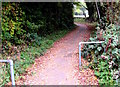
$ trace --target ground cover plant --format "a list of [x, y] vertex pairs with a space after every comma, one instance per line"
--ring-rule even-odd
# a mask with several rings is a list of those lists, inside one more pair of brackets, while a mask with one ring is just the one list
[[[30, 67], [30, 65], [34, 63], [35, 58], [37, 58], [45, 53], [48, 48], [52, 47], [53, 43], [57, 40], [61, 38], [75, 27], [74, 23], [73, 25], [72, 14], [72, 4], [70, 3], [62, 3], [58, 2], [54, 3], [31, 3], [25, 2], [27, 3], [19, 2], [21, 3], [17, 2], [15, 3], [13, 2], [6, 2], [2, 3], [2, 23], [1, 21], [2, 27], [2, 42], [1, 57], [0, 59], [12, 59], [14, 63], [14, 66], [15, 80], [23, 78], [20, 75], [26, 72], [26, 68]], [[0, 63], [0, 85], [2, 85], [6, 84], [11, 81], [10, 76], [10, 67], [8, 63]]]
[[[93, 33], [95, 34], [90, 36], [92, 37], [88, 40], [91, 42], [92, 41], [105, 41], [101, 44], [94, 44], [84, 45], [83, 54], [82, 54], [84, 58], [88, 60], [90, 62], [89, 67], [95, 70], [95, 74], [99, 79], [100, 86], [101, 85], [120, 85], [120, 44], [119, 40], [120, 32], [120, 27], [118, 22], [120, 19], [118, 14], [119, 14], [118, 10], [120, 9], [119, 4], [120, 3], [111, 3], [113, 4], [107, 3], [108, 4], [106, 15], [107, 16], [102, 17], [100, 21], [97, 25], [96, 28], [96, 32]], [[111, 7], [109, 5], [111, 5], [113, 6], [113, 10], [111, 12]], [[112, 13], [114, 10], [114, 15], [111, 15]]]
[[[20, 2], [6, 2], [2, 3], [2, 20], [1, 18], [2, 32], [1, 36], [2, 38], [2, 46], [1, 50], [0, 59], [12, 59], [14, 63], [14, 66], [15, 80], [22, 79], [24, 78], [23, 73], [27, 73], [26, 68], [30, 67], [34, 62], [35, 59], [38, 58], [46, 52], [46, 50], [50, 48], [54, 43], [56, 41], [61, 38], [70, 31], [75, 28], [74, 21], [77, 22], [83, 23], [83, 28], [82, 30], [80, 26], [78, 27], [77, 38], [82, 37], [82, 36], [81, 32], [85, 32], [90, 33], [87, 29], [89, 29], [88, 23], [86, 23], [86, 21], [91, 23], [92, 22], [96, 22], [92, 26], [96, 25], [96, 28], [91, 35], [89, 41], [105, 41], [101, 44], [94, 44], [84, 45], [83, 49], [82, 50], [82, 56], [90, 62], [89, 67], [89, 68], [93, 69], [96, 76], [98, 77], [100, 86], [101, 85], [119, 85], [120, 83], [120, 38], [119, 40], [120, 34], [120, 2], [108, 2], [104, 3], [100, 2], [86, 2], [86, 6], [88, 10], [89, 14], [89, 17], [84, 20], [82, 19], [73, 19], [73, 4], [78, 4], [78, 2], [74, 3], [70, 2], [64, 2], [66, 3], [59, 2], [51, 3], [53, 2], [48, 3], [44, 3], [42, 2], [38, 3], [32, 2], [33, 3], [24, 2], [26, 3]], [[1, 86], [10, 82], [11, 81], [10, 76], [10, 65], [7, 63], [0, 63], [0, 86]], [[99, 11], [95, 9], [98, 7]], [[101, 15], [98, 18], [97, 15]], [[87, 30], [85, 31], [83, 30], [86, 29]], [[86, 41], [84, 37], [83, 39]], [[97, 21], [97, 26], [96, 24]], [[87, 26], [88, 28], [85, 27]], [[72, 44], [71, 47], [73, 46]]]

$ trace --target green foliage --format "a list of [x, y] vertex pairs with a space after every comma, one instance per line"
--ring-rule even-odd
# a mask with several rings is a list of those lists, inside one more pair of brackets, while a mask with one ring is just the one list
[[16, 45], [23, 44], [25, 44], [26, 35], [28, 35], [32, 33], [37, 33], [37, 35], [44, 36], [44, 35], [49, 34], [57, 30], [68, 29], [70, 29], [73, 25], [72, 8], [73, 8], [72, 3], [38, 3], [31, 3], [31, 6], [30, 3], [13, 3], [5, 2], [7, 3], [2, 3], [2, 39], [3, 45], [6, 41]]
[[[98, 25], [96, 28], [98, 32], [99, 31], [98, 33], [95, 33], [94, 37], [91, 37], [89, 41], [95, 41], [104, 40], [104, 43], [100, 44], [93, 44], [85, 45], [83, 50], [83, 54], [82, 55], [88, 60], [92, 60], [89, 62], [91, 62], [89, 66], [95, 70], [95, 74], [99, 79], [99, 83], [102, 85], [109, 85], [107, 84], [112, 85], [117, 84], [118, 86], [120, 76], [119, 71], [120, 73], [120, 60], [119, 62], [120, 58], [120, 51], [119, 53], [120, 47], [120, 43], [118, 41], [119, 32], [120, 28], [118, 25], [112, 24], [106, 24], [105, 29], [103, 30], [101, 29], [100, 31], [100, 26], [102, 25]], [[90, 56], [87, 57], [87, 55], [88, 55]], [[102, 31], [102, 36], [101, 34]], [[117, 75], [116, 73], [117, 71]], [[86, 57], [85, 55], [86, 54]]]
[[97, 24], [97, 22], [93, 22], [91, 23], [90, 21], [90, 23], [83, 18], [74, 18], [74, 22], [78, 23], [87, 24], [91, 26], [96, 26]]
[[[20, 75], [26, 72], [26, 68], [27, 68], [32, 64], [34, 63], [34, 60], [44, 54], [48, 48], [52, 47], [54, 42], [62, 37], [70, 31], [66, 29], [67, 30], [61, 30], [54, 32], [49, 35], [47, 35], [44, 37], [37, 36], [37, 34], [31, 33], [31, 35], [27, 36], [31, 38], [29, 39], [32, 40], [34, 39], [35, 41], [31, 43], [32, 45], [33, 46], [29, 45], [31, 46], [27, 46], [21, 50], [22, 49], [17, 49], [20, 50], [20, 59], [16, 58], [18, 57], [17, 55], [13, 56], [11, 56], [11, 57], [14, 62], [14, 66], [15, 80], [17, 80], [21, 78], [25, 78]], [[2, 69], [4, 70], [0, 72], [0, 74], [3, 74], [0, 77], [0, 78], [4, 78], [2, 79], [0, 79], [1, 82], [0, 85], [6, 84], [6, 83], [10, 82], [10, 73], [8, 72], [9, 70], [8, 64], [4, 65], [4, 63], [0, 69]], [[34, 42], [35, 44], [38, 40], [39, 37], [40, 39], [40, 46], [37, 42], [34, 47]], [[5, 58], [5, 55], [3, 55], [6, 60], [8, 58]], [[3, 72], [7, 71], [6, 72], [6, 73]], [[21, 47], [23, 47], [22, 45]]]
[[[40, 46], [41, 42], [41, 37], [37, 35], [39, 34], [36, 33], [29, 33], [25, 35], [26, 44], [28, 41], [28, 45], [36, 46]], [[32, 43], [29, 43], [30, 42]]]
[[[59, 2], [51, 3], [41, 3], [43, 2], [37, 3], [27, 3], [29, 2], [24, 3], [20, 2], [21, 3], [7, 2], [3, 2], [2, 5], [2, 56], [4, 56], [0, 59], [12, 59], [14, 62], [15, 80], [16, 78], [16, 80], [23, 77], [19, 76], [25, 72], [26, 72], [26, 68], [29, 67], [30, 64], [34, 63], [35, 58], [36, 58], [44, 54], [45, 51], [53, 45], [54, 41], [55, 41], [64, 36], [70, 29], [74, 28], [73, 24], [72, 9], [72, 3], [70, 2], [63, 3]], [[0, 81], [0, 85], [6, 84], [6, 83], [10, 82], [10, 77], [9, 68], [8, 64], [2, 64], [2, 71], [1, 69], [0, 72]], [[3, 72], [7, 71], [6, 72], [6, 73]]]
[[110, 72], [108, 62], [109, 61], [105, 60], [99, 59], [99, 63], [97, 67], [96, 69], [95, 67], [95, 75], [100, 79], [99, 82], [101, 86], [104, 85], [114, 85], [115, 81], [113, 80], [112, 75]]
[[[8, 63], [0, 63], [0, 85], [4, 85], [5, 83], [10, 81], [9, 77], [10, 79], [10, 70], [9, 72], [10, 67]], [[4, 73], [3, 74], [3, 72], [4, 72]]]
[[[89, 67], [95, 70], [95, 74], [99, 79], [100, 86], [101, 85], [120, 85], [119, 82], [120, 84], [120, 47], [119, 38], [118, 38], [120, 34], [119, 35], [120, 30], [120, 26], [118, 24], [117, 26], [117, 21], [115, 20], [120, 20], [120, 19], [114, 18], [113, 20], [113, 15], [107, 15], [102, 18], [100, 23], [98, 24], [97, 24], [96, 28], [96, 32], [93, 33], [95, 34], [90, 36], [92, 36], [89, 41], [99, 41], [103, 40], [104, 42], [101, 44], [94, 44], [84, 45], [84, 47], [83, 51], [82, 56], [89, 61], [90, 59], [90, 63]], [[117, 8], [113, 7], [114, 9], [112, 10], [118, 9], [117, 4], [112, 6], [117, 6], [115, 7]], [[107, 12], [112, 13], [110, 8]], [[117, 12], [114, 14], [117, 15]]]
[[85, 19], [82, 18], [78, 19], [80, 18], [76, 18], [75, 17], [74, 22], [85, 23]]
[[[62, 2], [56, 3], [43, 3], [39, 2], [41, 3], [31, 3], [31, 5], [28, 3], [22, 3], [20, 4], [23, 10], [23, 12], [24, 10], [27, 16], [26, 17], [26, 25], [25, 25], [28, 29], [25, 30], [29, 32], [35, 32], [36, 34], [36, 32], [40, 35], [50, 34], [50, 33], [55, 31], [57, 30], [66, 29], [66, 28], [70, 29], [70, 28], [73, 24], [72, 9], [73, 8], [72, 3], [60, 3]], [[29, 31], [28, 30], [29, 28]]]
[[24, 13], [25, 12], [22, 12], [21, 8], [20, 8], [18, 3], [3, 3], [2, 10], [2, 42], [4, 43], [6, 41], [11, 41], [12, 43], [15, 42], [16, 44], [19, 43], [21, 38], [20, 38], [25, 32], [24, 28], [23, 30], [23, 25], [24, 17], [23, 19]]

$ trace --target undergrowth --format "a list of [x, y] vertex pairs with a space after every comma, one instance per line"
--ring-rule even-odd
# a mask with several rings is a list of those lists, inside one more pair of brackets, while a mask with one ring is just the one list
[[[51, 3], [53, 2], [47, 3], [41, 2], [37, 3], [31, 2], [33, 3], [25, 2], [27, 3], [19, 2], [2, 2], [2, 10], [1, 15], [2, 13], [1, 26], [2, 31], [1, 36], [2, 42], [2, 46], [0, 50], [1, 56], [0, 54], [0, 59], [9, 60], [7, 59], [12, 59], [14, 63], [14, 67], [15, 79], [16, 80], [23, 77], [19, 76], [27, 71], [25, 69], [30, 65], [34, 63], [35, 58], [37, 58], [45, 53], [47, 49], [51, 47], [55, 41], [62, 37], [69, 31], [72, 29], [73, 23], [72, 10], [73, 6], [71, 2], [62, 3], [60, 2]], [[10, 76], [10, 68], [8, 63], [0, 63], [0, 86], [5, 84], [11, 81]]]
[[98, 24], [98, 26], [96, 28], [97, 31], [95, 32], [94, 33], [89, 40], [90, 42], [95, 41], [93, 42], [100, 41], [105, 41], [101, 44], [85, 44], [83, 49], [82, 56], [90, 62], [89, 67], [95, 71], [95, 75], [97, 76], [99, 80], [99, 84], [103, 86], [104, 85], [120, 85], [120, 44], [118, 38], [120, 36], [119, 31], [120, 33], [119, 29], [120, 31], [120, 26], [118, 26], [114, 24], [107, 24], [106, 22], [106, 26], [104, 30], [100, 29], [101, 25]]
[[95, 71], [95, 75], [98, 77], [99, 81], [99, 85], [102, 86], [120, 86], [120, 38], [119, 40], [120, 34], [120, 28], [119, 23], [120, 19], [119, 18], [120, 3], [120, 1], [119, 3], [115, 3], [111, 6], [113, 6], [113, 8], [109, 7], [109, 6], [104, 9], [106, 9], [105, 16], [101, 17], [98, 23], [97, 24], [96, 28], [96, 32], [93, 33], [95, 34], [91, 36], [89, 40], [90, 42], [95, 41], [93, 42], [100, 41], [104, 41], [103, 43], [99, 44], [89, 44], [84, 45], [82, 56], [87, 60], [90, 62], [89, 67]]
[[[71, 30], [65, 29], [67, 30], [61, 30], [54, 32], [49, 35], [47, 35], [43, 37], [36, 36], [38, 37], [36, 38], [40, 38], [40, 45], [36, 44], [36, 41], [34, 44], [36, 45], [25, 45], [17, 46], [16, 49], [12, 49], [14, 50], [14, 53], [10, 55], [7, 55], [7, 56], [3, 54], [2, 59], [4, 56], [4, 59], [12, 59], [14, 63], [14, 68], [15, 80], [17, 80], [23, 78], [21, 75], [21, 74], [26, 73], [26, 68], [30, 67], [31, 64], [33, 64], [35, 59], [38, 58], [46, 52], [47, 50], [48, 49], [53, 46], [53, 43], [61, 38]], [[6, 84], [7, 83], [11, 81], [10, 76], [10, 67], [8, 63], [0, 63], [0, 64], [2, 68], [0, 68], [0, 85]], [[19, 50], [19, 52], [15, 52], [17, 51]]]

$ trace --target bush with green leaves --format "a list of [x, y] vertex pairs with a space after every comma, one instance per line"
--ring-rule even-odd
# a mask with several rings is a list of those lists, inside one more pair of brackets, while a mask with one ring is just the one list
[[95, 75], [98, 77], [100, 85], [120, 85], [120, 43], [119, 39], [120, 35], [119, 14], [120, 6], [120, 2], [116, 2], [116, 3], [111, 2], [109, 3], [103, 3], [103, 6], [106, 5], [105, 8], [108, 10], [105, 13], [106, 15], [100, 19], [100, 20], [96, 27], [96, 30], [89, 40], [90, 42], [95, 41], [104, 41], [103, 43], [99, 44], [94, 44], [84, 45], [82, 56], [86, 59], [90, 61], [90, 63], [89, 67], [95, 70]]
[[14, 43], [18, 44], [22, 42], [21, 40], [21, 36], [25, 33], [25, 30], [23, 28], [24, 22], [24, 18], [25, 14], [22, 10], [19, 5], [19, 3], [6, 3], [8, 2], [2, 4], [2, 24], [1, 22], [2, 26], [2, 42], [4, 43], [6, 41], [13, 43]]
[[[100, 84], [107, 84], [105, 85], [109, 84], [111, 85], [120, 83], [120, 44], [118, 40], [119, 34], [120, 26], [113, 24], [107, 24], [107, 22], [104, 30], [100, 29], [100, 24], [97, 25], [96, 30], [99, 31], [98, 33], [96, 32], [94, 33], [95, 35], [89, 39], [90, 42], [95, 41], [100, 41], [100, 39], [105, 42], [101, 43], [103, 44], [94, 44], [84, 45], [84, 47], [83, 51], [82, 56], [89, 61], [90, 61], [90, 63], [89, 67], [95, 70], [95, 74], [99, 79]], [[102, 35], [100, 35], [100, 33], [101, 31], [102, 33]]]
[[[5, 55], [4, 53], [4, 59], [12, 59], [14, 64], [15, 81], [19, 79], [23, 79], [24, 77], [23, 78], [22, 74], [26, 73], [26, 68], [30, 67], [30, 65], [34, 63], [34, 60], [42, 55], [46, 52], [46, 50], [52, 46], [53, 46], [53, 43], [57, 40], [62, 37], [70, 31], [66, 29], [67, 30], [60, 30], [52, 33], [49, 35], [44, 36], [46, 37], [41, 37], [34, 33], [27, 35], [29, 36], [25, 39], [29, 40], [28, 39], [31, 41], [32, 47], [31, 45], [23, 47], [22, 45], [21, 47], [19, 46], [15, 47], [18, 48], [15, 50], [19, 50], [19, 54], [20, 55], [16, 55], [18, 54], [16, 51], [12, 51], [14, 52], [14, 55]], [[3, 66], [0, 66], [0, 86], [6, 84], [11, 81], [10, 78], [10, 71], [9, 73], [10, 68], [8, 63], [5, 64], [6, 63], [0, 64], [1, 65]], [[37, 41], [39, 42], [40, 40], [40, 46], [37, 42]], [[36, 40], [34, 41], [32, 43], [32, 40]], [[9, 56], [11, 57], [8, 57]]]
[[[36, 58], [44, 54], [45, 51], [53, 45], [53, 42], [57, 40], [66, 34], [70, 29], [74, 28], [72, 13], [72, 3], [70, 2], [63, 3], [59, 2], [52, 3], [52, 2], [47, 3], [41, 2], [37, 3], [33, 2], [32, 3], [28, 2], [24, 3], [26, 2], [2, 2], [2, 50], [2, 58], [0, 58], [1, 59], [12, 59], [14, 63], [15, 79], [16, 80], [22, 76], [19, 76], [25, 72], [26, 72], [26, 68], [29, 67], [30, 64], [34, 63], [35, 58]], [[2, 66], [2, 68], [0, 67], [3, 70], [0, 70], [0, 86], [10, 82], [10, 78], [9, 65], [7, 64], [1, 64]]]

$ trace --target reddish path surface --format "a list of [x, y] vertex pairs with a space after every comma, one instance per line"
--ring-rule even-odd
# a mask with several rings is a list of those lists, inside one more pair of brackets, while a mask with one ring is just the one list
[[[45, 54], [46, 55], [39, 57], [41, 58], [36, 59], [34, 65], [33, 63], [32, 67], [27, 70], [29, 72], [25, 74], [25, 79], [23, 79], [17, 82], [18, 85], [22, 84], [22, 85], [26, 84], [24, 85], [96, 85], [98, 84], [98, 80], [97, 79], [94, 75], [94, 72], [88, 68], [89, 69], [84, 69], [79, 70], [78, 49], [78, 45], [80, 41], [88, 40], [89, 39], [91, 30], [90, 29], [88, 26], [82, 24], [78, 24], [79, 27], [78, 27], [66, 35], [66, 36], [59, 40], [54, 43], [53, 47], [48, 50]], [[82, 65], [86, 65], [88, 64], [83, 58], [82, 61]], [[33, 73], [35, 74], [30, 74]]]

